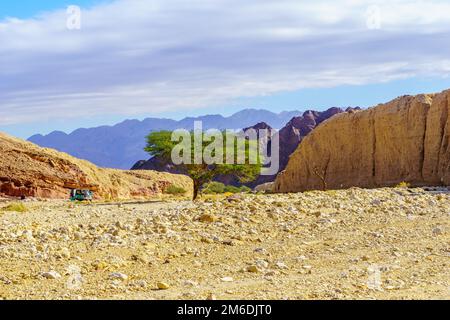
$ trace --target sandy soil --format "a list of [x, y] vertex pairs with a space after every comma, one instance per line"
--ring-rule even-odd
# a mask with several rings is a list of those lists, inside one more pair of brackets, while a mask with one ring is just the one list
[[[173, 201], [148, 203], [75, 205], [61, 201], [25, 203], [29, 210], [24, 213], [0, 211], [0, 298], [9, 299], [319, 299], [450, 299], [450, 194], [445, 192], [430, 192], [419, 189], [398, 189], [369, 190], [353, 189], [343, 191], [311, 192], [299, 194], [238, 196], [228, 199], [193, 202]], [[8, 203], [0, 201], [0, 209]]]

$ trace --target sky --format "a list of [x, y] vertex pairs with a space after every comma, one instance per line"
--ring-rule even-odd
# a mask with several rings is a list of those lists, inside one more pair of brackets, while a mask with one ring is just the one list
[[336, 0], [332, 1], [280, 0], [135, 0], [73, 1], [33, 0], [11, 1], [0, 0], [0, 130], [24, 138], [36, 133], [48, 133], [54, 130], [69, 132], [77, 128], [113, 124], [129, 118], [166, 117], [177, 119], [204, 114], [231, 114], [245, 108], [263, 108], [276, 112], [287, 110], [325, 109], [334, 106], [355, 106], [368, 107], [391, 100], [400, 95], [439, 92], [450, 87], [450, 2], [445, 0]]

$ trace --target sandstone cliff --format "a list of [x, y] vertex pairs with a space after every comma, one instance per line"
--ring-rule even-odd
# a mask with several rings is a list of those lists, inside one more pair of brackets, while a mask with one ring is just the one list
[[[302, 116], [294, 117], [279, 131], [280, 149], [280, 171], [284, 170], [288, 164], [289, 158], [294, 151], [295, 151], [302, 140], [319, 125], [324, 121], [336, 115], [344, 112], [345, 111], [341, 108], [334, 107], [322, 112], [310, 110], [304, 112]], [[353, 110], [357, 111], [361, 109], [357, 107], [358, 108], [348, 108], [347, 111]], [[276, 180], [274, 176], [270, 181]]]
[[52, 149], [41, 148], [31, 143], [0, 133], [0, 193], [5, 195], [47, 198], [68, 198], [70, 188], [84, 188], [94, 190], [96, 198], [109, 199], [128, 199], [149, 198], [161, 193], [170, 185], [175, 185], [183, 188], [191, 194], [192, 184], [191, 179], [185, 176], [148, 171], [125, 171], [113, 169], [105, 169], [99, 168], [87, 161], [81, 160]]
[[363, 111], [351, 111], [337, 115], [323, 123], [307, 136], [292, 155], [286, 168], [277, 178], [274, 187], [276, 192], [291, 192], [325, 188], [333, 189], [346, 188], [354, 186], [365, 187], [391, 186], [405, 181], [415, 186], [428, 185], [450, 185], [450, 123], [449, 108], [450, 90], [437, 94], [399, 97], [391, 102]]

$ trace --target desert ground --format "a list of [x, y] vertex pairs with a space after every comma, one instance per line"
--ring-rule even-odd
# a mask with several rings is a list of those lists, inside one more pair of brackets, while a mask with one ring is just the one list
[[5, 199], [0, 202], [0, 299], [262, 299], [450, 299], [450, 192], [444, 189], [428, 190], [421, 188], [390, 188], [367, 190], [353, 188], [348, 190], [289, 194], [252, 194], [210, 198], [194, 202], [171, 199], [149, 202], [73, 204], [67, 201], [25, 201], [26, 212], [17, 212], [4, 210], [11, 202]]

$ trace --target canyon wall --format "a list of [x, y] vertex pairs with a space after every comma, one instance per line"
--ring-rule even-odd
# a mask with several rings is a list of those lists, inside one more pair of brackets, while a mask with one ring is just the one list
[[450, 185], [450, 123], [449, 108], [450, 90], [437, 94], [410, 96], [404, 96], [387, 103], [362, 111], [349, 110], [349, 112], [339, 114], [325, 121], [306, 137], [292, 155], [285, 170], [278, 175], [274, 187], [276, 192], [292, 192], [319, 189], [338, 189], [356, 186], [369, 188], [395, 185], [404, 181], [414, 186], [433, 185]]

